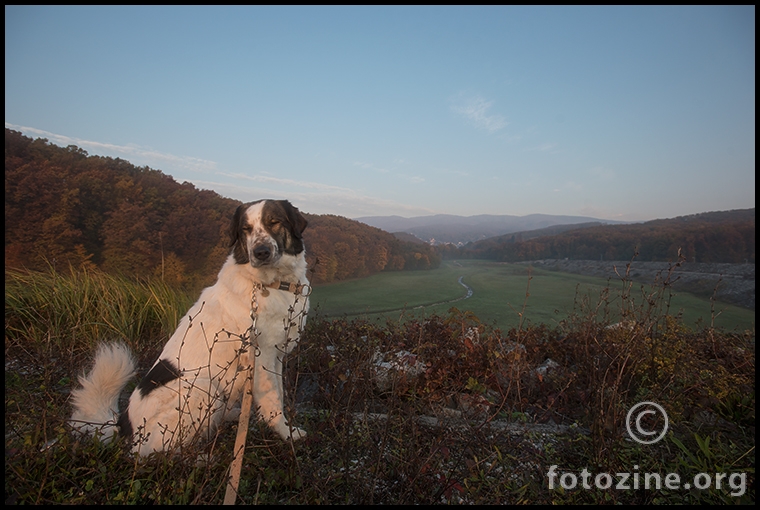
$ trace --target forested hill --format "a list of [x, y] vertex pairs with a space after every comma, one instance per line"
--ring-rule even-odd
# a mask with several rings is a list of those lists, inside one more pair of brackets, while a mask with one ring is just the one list
[[609, 260], [629, 260], [636, 252], [638, 261], [676, 261], [679, 248], [688, 262], [713, 262], [734, 263], [755, 262], [755, 209], [746, 209], [705, 213], [668, 219], [660, 219], [638, 224], [587, 226], [552, 235], [543, 235], [529, 240], [529, 235], [514, 234], [491, 238], [469, 244], [458, 250], [450, 247], [443, 253], [446, 257], [469, 258], [481, 258], [511, 262], [542, 259]]
[[[97, 267], [110, 272], [140, 277], [161, 276], [169, 282], [196, 286], [212, 283], [229, 250], [227, 230], [238, 201], [222, 197], [213, 191], [199, 190], [187, 182], [181, 184], [160, 171], [145, 167], [137, 167], [122, 159], [94, 156], [75, 146], [63, 148], [50, 143], [45, 139], [31, 139], [16, 131], [5, 129], [5, 266], [14, 268], [43, 269], [53, 263], [57, 269]], [[422, 269], [437, 267], [440, 261], [432, 247], [398, 240], [388, 233], [353, 220], [336, 216], [306, 214], [310, 224], [304, 234], [309, 262], [314, 268], [315, 283], [365, 276], [383, 270]]]

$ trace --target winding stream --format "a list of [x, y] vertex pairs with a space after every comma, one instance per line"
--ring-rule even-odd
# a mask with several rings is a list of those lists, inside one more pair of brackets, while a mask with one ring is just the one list
[[434, 306], [444, 304], [452, 303], [456, 302], [470, 298], [473, 294], [473, 289], [463, 282], [463, 275], [458, 278], [458, 283], [463, 286], [467, 290], [466, 295], [452, 300], [438, 302], [430, 304], [420, 305], [412, 308], [414, 309], [418, 309], [430, 306]]

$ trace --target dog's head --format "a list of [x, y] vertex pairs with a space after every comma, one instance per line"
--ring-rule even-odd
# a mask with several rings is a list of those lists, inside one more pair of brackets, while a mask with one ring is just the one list
[[307, 221], [295, 206], [284, 200], [262, 200], [242, 205], [237, 208], [231, 225], [230, 234], [233, 255], [237, 264], [250, 264], [254, 267], [277, 264], [283, 255], [298, 255], [304, 251], [302, 234], [307, 225]]

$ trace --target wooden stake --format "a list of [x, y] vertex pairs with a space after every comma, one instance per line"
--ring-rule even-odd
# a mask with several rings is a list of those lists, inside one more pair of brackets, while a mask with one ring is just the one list
[[[250, 380], [243, 393], [240, 416], [234, 449], [234, 456], [230, 466], [230, 474], [223, 504], [226, 505], [234, 505], [237, 497], [241, 471], [245, 448], [247, 434], [252, 405], [255, 361], [255, 354], [248, 358], [253, 360], [250, 372]], [[255, 352], [252, 347], [251, 352]]]

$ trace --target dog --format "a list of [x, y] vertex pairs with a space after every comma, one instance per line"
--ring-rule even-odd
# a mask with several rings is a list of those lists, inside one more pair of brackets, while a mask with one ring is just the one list
[[253, 365], [253, 395], [260, 418], [286, 441], [306, 437], [306, 431], [288, 424], [283, 413], [283, 357], [294, 348], [305, 325], [310, 293], [302, 234], [308, 223], [298, 209], [285, 200], [261, 200], [238, 206], [230, 228], [231, 252], [219, 273], [215, 284], [203, 290], [198, 300], [180, 321], [177, 329], [168, 341], [158, 359], [132, 393], [127, 408], [117, 417], [119, 395], [135, 374], [136, 363], [128, 348], [120, 343], [101, 345], [96, 354], [93, 369], [78, 379], [82, 387], [72, 390], [73, 413], [70, 422], [74, 429], [86, 435], [101, 434], [104, 441], [109, 442], [118, 434], [131, 439], [133, 452], [143, 455], [187, 445], [201, 438], [210, 439], [223, 421], [236, 419], [240, 414], [239, 404]]

